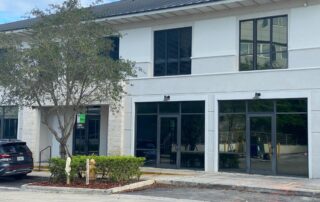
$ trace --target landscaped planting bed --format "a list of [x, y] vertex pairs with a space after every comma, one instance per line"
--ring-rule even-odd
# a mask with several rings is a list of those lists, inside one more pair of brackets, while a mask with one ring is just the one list
[[[140, 168], [144, 163], [144, 158], [131, 157], [121, 156], [114, 157], [100, 156], [74, 156], [71, 161], [70, 184], [67, 184], [67, 174], [65, 170], [66, 164], [66, 160], [59, 158], [53, 158], [50, 160], [49, 169], [51, 173], [51, 177], [48, 181], [38, 182], [31, 184], [32, 186], [57, 187], [84, 188], [95, 189], [108, 189], [122, 186], [137, 182], [140, 180], [141, 173]], [[86, 163], [87, 159], [94, 159], [96, 163], [94, 167], [97, 179], [89, 181], [89, 185], [86, 185]]]

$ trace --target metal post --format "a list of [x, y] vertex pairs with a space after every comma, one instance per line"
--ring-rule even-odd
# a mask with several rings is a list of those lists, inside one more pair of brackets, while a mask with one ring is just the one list
[[89, 159], [87, 159], [86, 162], [86, 185], [89, 185], [89, 181], [90, 169]]

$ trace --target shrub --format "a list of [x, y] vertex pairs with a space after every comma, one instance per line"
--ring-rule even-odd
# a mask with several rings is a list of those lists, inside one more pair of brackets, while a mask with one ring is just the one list
[[62, 182], [66, 181], [66, 174], [65, 170], [66, 160], [59, 158], [51, 158], [49, 161], [49, 170], [51, 174], [50, 179], [51, 181], [56, 182]]
[[[71, 163], [71, 180], [75, 180], [81, 178], [82, 178], [82, 173], [86, 172], [86, 159], [94, 159], [96, 162], [96, 168], [98, 173], [102, 174], [102, 177], [106, 177], [110, 180], [116, 182], [127, 182], [131, 180], [138, 179], [139, 181], [141, 174], [140, 167], [143, 166], [145, 159], [141, 158], [126, 156], [114, 156], [110, 157], [104, 156], [73, 156]], [[56, 182], [66, 181], [65, 165], [66, 161], [63, 159], [57, 158], [53, 158], [50, 160], [50, 164], [49, 168], [51, 173], [51, 179]]]
[[144, 158], [128, 157], [110, 157], [107, 159], [108, 163], [108, 177], [113, 181], [119, 182], [128, 181], [135, 178], [139, 180], [141, 175], [140, 167], [143, 166], [145, 160]]

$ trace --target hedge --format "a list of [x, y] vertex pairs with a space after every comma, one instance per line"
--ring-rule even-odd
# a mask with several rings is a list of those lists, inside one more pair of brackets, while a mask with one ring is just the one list
[[[136, 179], [140, 180], [139, 179], [141, 175], [140, 167], [144, 165], [145, 158], [142, 158], [127, 156], [74, 156], [73, 155], [71, 163], [71, 180], [76, 180], [82, 178], [82, 174], [86, 172], [86, 159], [93, 159], [96, 161], [96, 165], [97, 173], [101, 174], [102, 178], [106, 178], [114, 182], [125, 182]], [[55, 182], [62, 182], [66, 180], [66, 176], [65, 169], [66, 160], [59, 158], [52, 158], [49, 165], [49, 169], [51, 173], [51, 180]]]

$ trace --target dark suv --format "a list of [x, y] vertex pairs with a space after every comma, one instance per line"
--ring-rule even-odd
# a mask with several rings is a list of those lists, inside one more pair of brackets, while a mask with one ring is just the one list
[[33, 170], [33, 160], [32, 153], [28, 147], [27, 147], [26, 143], [18, 140], [0, 140], [0, 176], [12, 176], [16, 178], [21, 178], [25, 176]]

